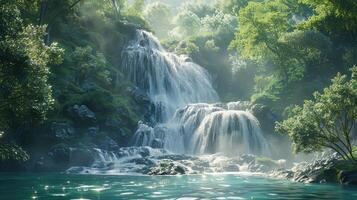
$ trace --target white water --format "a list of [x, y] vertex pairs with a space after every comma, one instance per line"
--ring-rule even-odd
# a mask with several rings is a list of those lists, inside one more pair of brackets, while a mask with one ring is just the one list
[[178, 56], [168, 52], [162, 47], [157, 39], [150, 33], [143, 31], [138, 31], [136, 39], [131, 42], [123, 54], [123, 71], [128, 74], [130, 79], [135, 85], [146, 93], [155, 107], [154, 117], [158, 122], [153, 128], [141, 122], [132, 142], [133, 146], [142, 146], [161, 147], [175, 153], [181, 153], [197, 155], [207, 154], [211, 154], [220, 152], [226, 155], [233, 155], [250, 153], [269, 155], [269, 150], [257, 120], [253, 115], [248, 112], [249, 104], [242, 102], [233, 102], [225, 104], [212, 104], [219, 101], [218, 96], [212, 85], [210, 76], [205, 69], [182, 56]]
[[153, 127], [143, 122], [138, 122], [138, 128], [131, 142], [132, 147], [122, 148], [117, 152], [108, 152], [96, 150], [97, 160], [91, 168], [71, 168], [68, 172], [101, 173], [117, 174], [126, 173], [146, 173], [149, 167], [155, 166], [161, 159], [169, 159], [179, 165], [183, 165], [190, 172], [223, 172], [225, 168], [242, 169], [243, 162], [237, 158], [243, 154], [270, 155], [269, 148], [258, 121], [249, 111], [250, 104], [246, 102], [214, 103], [220, 100], [211, 83], [211, 78], [207, 71], [200, 66], [192, 62], [184, 56], [178, 56], [166, 51], [152, 34], [144, 31], [138, 31], [136, 39], [131, 42], [123, 52], [123, 59], [122, 70], [141, 92], [145, 93], [149, 98], [155, 110], [152, 114]]
[[185, 106], [189, 103], [206, 102], [212, 103], [219, 100], [218, 96], [211, 84], [211, 79], [206, 70], [194, 63], [187, 61], [187, 57], [183, 56], [178, 56], [175, 54], [167, 52], [160, 44], [158, 40], [150, 33], [145, 31], [138, 31], [136, 37], [123, 52], [123, 70], [129, 78], [137, 87], [146, 92], [152, 102], [155, 106], [155, 113], [153, 113], [158, 122], [165, 122], [170, 119], [175, 112], [177, 108]]

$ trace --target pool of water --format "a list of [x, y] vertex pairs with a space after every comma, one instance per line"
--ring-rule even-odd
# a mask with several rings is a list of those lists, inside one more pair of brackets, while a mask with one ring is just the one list
[[351, 187], [329, 184], [306, 184], [280, 180], [270, 179], [243, 174], [221, 174], [178, 176], [136, 176], [78, 175], [56, 174], [13, 174], [0, 174], [0, 199], [8, 200], [17, 199], [21, 200], [28, 199], [78, 199], [104, 200], [121, 199], [183, 199], [187, 200], [196, 199], [343, 199], [350, 200], [357, 199], [357, 187]]

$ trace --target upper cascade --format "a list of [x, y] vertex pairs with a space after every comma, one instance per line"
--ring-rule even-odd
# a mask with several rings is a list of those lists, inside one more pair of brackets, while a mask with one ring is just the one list
[[137, 87], [146, 92], [155, 107], [155, 119], [159, 122], [166, 122], [171, 118], [177, 109], [190, 103], [207, 102], [217, 102], [219, 98], [211, 83], [211, 78], [207, 71], [200, 66], [192, 62], [185, 56], [179, 56], [175, 54], [167, 52], [160, 44], [158, 40], [151, 33], [138, 29], [136, 37], [127, 47], [123, 52], [123, 70], [129, 78]]
[[211, 83], [211, 78], [207, 71], [184, 56], [180, 56], [166, 51], [151, 33], [139, 30], [135, 38], [123, 52], [123, 70], [131, 81], [141, 90], [147, 94], [155, 108], [152, 114], [156, 122], [153, 127], [141, 122], [132, 140], [132, 146], [148, 146], [156, 148], [163, 148], [171, 152], [195, 155], [222, 153], [226, 155], [234, 155], [247, 153], [269, 155], [269, 149], [261, 130], [258, 121], [251, 113], [247, 111], [250, 105], [246, 102], [217, 103], [219, 98]]

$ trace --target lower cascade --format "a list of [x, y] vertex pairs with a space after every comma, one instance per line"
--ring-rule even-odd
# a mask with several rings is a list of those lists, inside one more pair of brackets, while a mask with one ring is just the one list
[[248, 111], [238, 110], [242, 108], [238, 101], [235, 103], [239, 106], [234, 107], [228, 106], [233, 103], [225, 104], [190, 104], [181, 109], [178, 109], [172, 119], [167, 124], [160, 124], [152, 128], [144, 124], [139, 124], [139, 128], [134, 136], [132, 144], [135, 146], [149, 146], [157, 148], [163, 148], [175, 153], [182, 153], [194, 155], [198, 155], [220, 153], [230, 156], [245, 154], [270, 155], [269, 148], [259, 126], [258, 120]]
[[250, 103], [246, 102], [214, 103], [219, 101], [217, 93], [213, 88], [210, 76], [205, 69], [183, 56], [178, 56], [165, 50], [151, 33], [139, 30], [136, 37], [123, 52], [122, 56], [123, 60], [122, 70], [141, 92], [147, 96], [154, 108], [149, 119], [145, 122], [139, 121], [137, 130], [128, 147], [124, 147], [112, 152], [108, 152], [97, 149], [93, 152], [96, 157], [96, 162], [90, 167], [72, 167], [67, 171], [71, 173], [104, 173], [119, 174], [123, 173], [166, 174], [235, 171], [242, 170], [244, 165], [248, 163], [252, 164], [251, 155], [257, 155], [270, 156], [269, 146], [260, 127], [259, 121], [250, 113]]

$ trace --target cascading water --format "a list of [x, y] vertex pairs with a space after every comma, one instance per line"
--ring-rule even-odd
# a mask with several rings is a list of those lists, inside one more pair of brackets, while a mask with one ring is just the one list
[[220, 100], [212, 85], [209, 74], [200, 66], [190, 61], [183, 56], [179, 56], [167, 52], [152, 34], [144, 31], [138, 31], [136, 38], [124, 51], [123, 56], [123, 71], [127, 73], [131, 81], [135, 83], [137, 87], [146, 92], [155, 107], [154, 119], [159, 119], [158, 122], [153, 128], [141, 122], [132, 142], [133, 146], [142, 146], [161, 147], [175, 153], [195, 154], [209, 154], [221, 152], [227, 155], [248, 153], [261, 154], [269, 154], [268, 148], [259, 126], [259, 123], [255, 117], [248, 112], [244, 111], [248, 107], [246, 103], [238, 102], [234, 102], [223, 105], [211, 104]]
[[154, 109], [150, 120], [147, 124], [143, 122], [138, 122], [138, 128], [131, 141], [131, 147], [122, 148], [116, 152], [107, 152], [96, 149], [93, 154], [97, 157], [95, 164], [91, 167], [70, 168], [67, 172], [82, 173], [106, 173], [117, 174], [133, 172], [148, 173], [152, 167], [159, 165], [161, 161], [171, 160], [174, 167], [180, 166], [188, 172], [194, 173], [211, 172], [220, 172], [230, 170], [237, 171], [245, 163], [251, 163], [251, 157], [243, 154], [269, 155], [269, 148], [260, 128], [258, 120], [249, 112], [250, 104], [246, 102], [232, 102], [225, 104], [219, 103], [219, 98], [211, 83], [211, 79], [207, 71], [184, 56], [180, 56], [167, 52], [151, 33], [139, 30], [134, 40], [124, 50], [122, 56], [122, 70], [141, 92], [148, 96]]
[[131, 81], [139, 88], [146, 92], [155, 107], [155, 113], [152, 114], [158, 122], [165, 122], [170, 119], [175, 112], [177, 108], [182, 107], [190, 103], [205, 102], [212, 103], [218, 101], [218, 95], [212, 86], [210, 77], [206, 70], [194, 63], [188, 61], [187, 57], [183, 56], [178, 56], [168, 52], [161, 46], [159, 42], [152, 34], [145, 31], [138, 31], [136, 37], [123, 52], [123, 70], [128, 76]]

